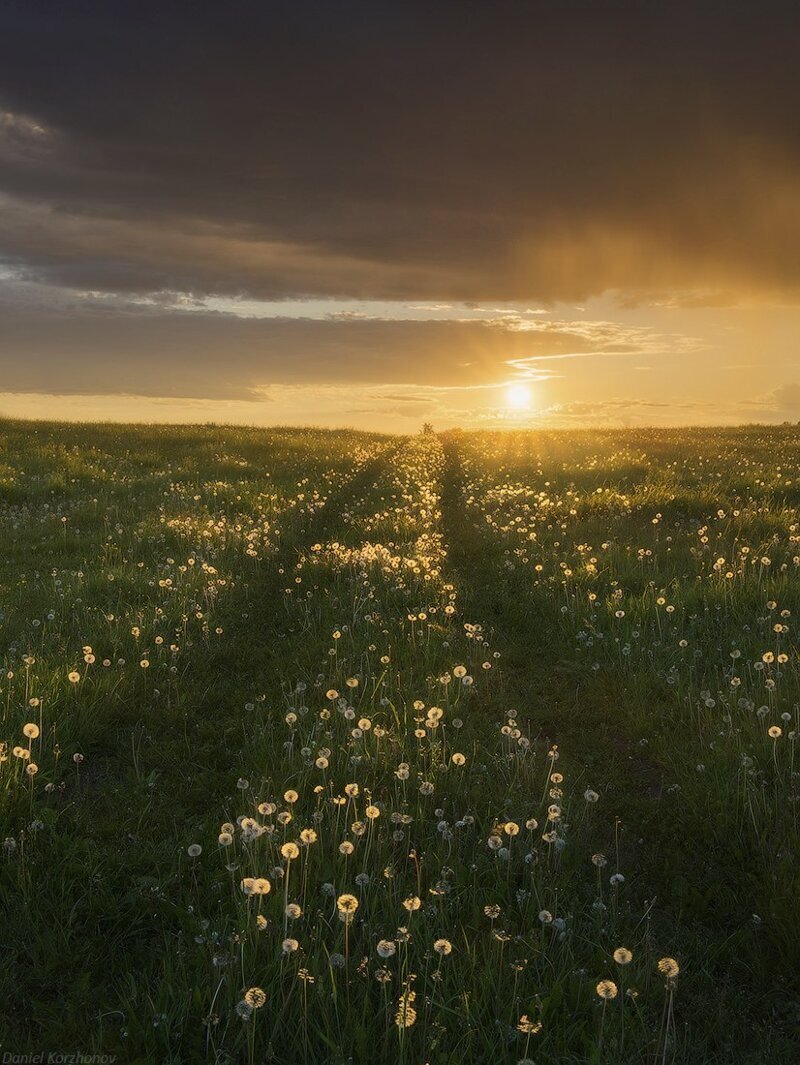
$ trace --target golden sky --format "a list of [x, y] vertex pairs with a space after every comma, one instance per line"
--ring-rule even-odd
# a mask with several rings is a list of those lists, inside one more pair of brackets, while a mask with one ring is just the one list
[[438, 426], [736, 423], [800, 419], [800, 127], [795, 119], [800, 82], [794, 49], [800, 18], [793, 3], [521, 4], [242, 3], [198, 9], [189, 23], [177, 6], [87, 3], [7, 4], [0, 20], [0, 414], [29, 417], [341, 425], [409, 431], [426, 419]]

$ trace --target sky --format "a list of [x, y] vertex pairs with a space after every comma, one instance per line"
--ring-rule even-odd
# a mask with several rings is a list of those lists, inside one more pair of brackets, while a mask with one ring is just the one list
[[800, 66], [796, 58], [800, 11], [795, 2], [589, 2], [521, 0], [405, 2], [230, 0], [224, 4], [5, 0], [0, 9], [0, 416], [66, 419], [324, 425], [411, 432], [421, 425], [478, 427], [727, 424], [800, 420]]

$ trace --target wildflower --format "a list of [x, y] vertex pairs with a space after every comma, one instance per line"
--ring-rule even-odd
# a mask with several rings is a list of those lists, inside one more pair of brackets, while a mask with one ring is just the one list
[[419, 897], [415, 896], [410, 896], [402, 901], [403, 907], [410, 913], [419, 910], [421, 906], [421, 901]]
[[377, 953], [382, 959], [387, 959], [393, 956], [396, 952], [396, 945], [393, 941], [383, 939], [378, 941], [376, 948]]
[[596, 992], [599, 997], [604, 1000], [610, 1000], [616, 998], [618, 993], [618, 989], [616, 983], [611, 980], [605, 979], [598, 982], [596, 986]]
[[283, 858], [289, 861], [299, 858], [299, 848], [295, 842], [287, 842], [281, 846], [280, 852]]
[[295, 952], [299, 949], [299, 942], [293, 938], [285, 938], [282, 943], [282, 952], [287, 956]]
[[433, 945], [433, 950], [441, 956], [448, 956], [452, 951], [452, 945], [450, 941], [441, 937], [435, 941]]
[[680, 966], [676, 959], [668, 956], [660, 959], [657, 964], [658, 971], [670, 981], [674, 980], [680, 972]]
[[359, 905], [358, 899], [353, 894], [341, 894], [337, 900], [337, 908], [341, 920], [348, 922], [354, 917]]
[[399, 1001], [398, 1008], [395, 1015], [395, 1023], [398, 1028], [409, 1028], [416, 1022], [417, 1014], [413, 1006], [416, 996], [414, 991], [406, 990], [401, 995]]
[[619, 947], [614, 951], [613, 958], [618, 965], [628, 965], [632, 960], [633, 956], [631, 951], [624, 947]]
[[522, 1015], [517, 1026], [518, 1031], [528, 1035], [537, 1034], [542, 1030], [542, 1023], [539, 1021], [531, 1021], [527, 1015]]
[[194, 843], [187, 847], [187, 852], [190, 857], [198, 857], [202, 852], [202, 845]]
[[39, 737], [40, 733], [39, 727], [34, 723], [26, 723], [22, 730], [25, 737], [29, 739], [35, 739]]
[[263, 1007], [266, 1001], [266, 994], [260, 987], [252, 987], [245, 993], [244, 1000], [250, 1008], [254, 1010]]

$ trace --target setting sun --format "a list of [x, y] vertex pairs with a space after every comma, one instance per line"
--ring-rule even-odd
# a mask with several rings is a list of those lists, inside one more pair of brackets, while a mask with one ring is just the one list
[[509, 410], [519, 412], [528, 410], [531, 405], [531, 393], [528, 385], [521, 383], [511, 383], [506, 390], [506, 405]]

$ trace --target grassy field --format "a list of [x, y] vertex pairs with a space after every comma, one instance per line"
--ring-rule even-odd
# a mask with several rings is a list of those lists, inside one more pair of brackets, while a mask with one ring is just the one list
[[800, 609], [800, 433], [789, 427], [718, 430], [421, 434], [411, 438], [313, 430], [92, 426], [4, 423], [0, 435], [0, 712], [0, 893], [2, 942], [0, 1052], [114, 1054], [117, 1062], [430, 1063], [794, 1063], [800, 1060], [800, 843], [795, 752], [800, 720], [796, 618]]

